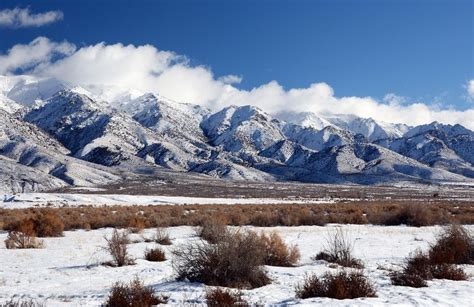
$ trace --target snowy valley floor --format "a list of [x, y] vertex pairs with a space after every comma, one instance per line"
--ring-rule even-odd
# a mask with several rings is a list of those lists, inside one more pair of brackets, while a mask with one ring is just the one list
[[[45, 249], [9, 250], [0, 244], [0, 303], [12, 299], [23, 299], [32, 298], [39, 302], [44, 302], [49, 306], [67, 306], [82, 305], [97, 306], [104, 302], [113, 283], [117, 281], [129, 281], [137, 276], [156, 291], [170, 296], [169, 305], [205, 304], [204, 293], [206, 287], [197, 283], [177, 282], [171, 265], [172, 257], [171, 250], [190, 240], [198, 240], [193, 228], [188, 226], [168, 227], [173, 245], [164, 247], [168, 259], [164, 262], [150, 262], [143, 259], [145, 248], [155, 246], [155, 243], [144, 243], [142, 237], [152, 237], [155, 229], [145, 229], [142, 234], [132, 234], [131, 239], [142, 242], [129, 244], [130, 253], [137, 259], [135, 265], [116, 268], [99, 265], [105, 261], [110, 260], [102, 248], [105, 243], [104, 236], [110, 234], [112, 229], [64, 231], [64, 237], [44, 239]], [[377, 297], [341, 301], [325, 298], [295, 299], [295, 285], [302, 281], [305, 275], [314, 272], [319, 275], [327, 271], [338, 271], [323, 261], [314, 261], [309, 259], [322, 249], [329, 232], [334, 231], [337, 225], [329, 224], [324, 226], [272, 227], [248, 227], [255, 230], [268, 232], [275, 230], [283, 237], [286, 243], [299, 245], [302, 257], [297, 267], [287, 268], [267, 266], [267, 270], [273, 280], [271, 284], [257, 289], [242, 291], [249, 302], [276, 305], [372, 306], [377, 305], [468, 306], [474, 305], [474, 265], [463, 266], [467, 273], [472, 275], [468, 281], [433, 280], [428, 282], [428, 287], [418, 289], [391, 285], [387, 270], [397, 268], [406, 256], [418, 248], [425, 250], [440, 230], [439, 226], [420, 227], [356, 225], [340, 225], [355, 243], [355, 255], [363, 260], [366, 266], [364, 271], [376, 285]], [[2, 243], [7, 236], [6, 232], [0, 232], [0, 239]], [[467, 226], [473, 232], [474, 226]]]

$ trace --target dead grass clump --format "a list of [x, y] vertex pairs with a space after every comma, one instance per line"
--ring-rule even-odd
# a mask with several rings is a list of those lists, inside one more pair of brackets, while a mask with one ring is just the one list
[[113, 260], [110, 264], [114, 266], [121, 267], [121, 266], [130, 265], [134, 264], [134, 260], [128, 255], [128, 250], [127, 245], [130, 241], [129, 240], [128, 235], [125, 231], [121, 233], [118, 232], [115, 228], [110, 238], [104, 237], [107, 243], [104, 249], [112, 256]]
[[325, 273], [320, 279], [315, 275], [311, 275], [306, 277], [303, 283], [296, 287], [296, 297], [304, 299], [314, 297], [326, 297], [338, 299], [351, 299], [361, 297], [375, 297], [376, 293], [374, 286], [362, 272], [356, 271], [346, 272], [348, 271], [342, 271], [335, 274]]
[[263, 234], [265, 233], [260, 234], [260, 239], [263, 245], [263, 249], [265, 253], [265, 257], [264, 261], [266, 265], [277, 266], [290, 267], [295, 265], [299, 260], [301, 255], [297, 246], [288, 247], [278, 233], [273, 232], [269, 235]]
[[242, 288], [256, 288], [267, 284], [271, 281], [263, 267], [265, 254], [262, 250], [261, 242], [258, 235], [253, 232], [245, 231], [233, 231], [227, 233], [222, 239], [215, 244], [209, 244], [203, 241], [195, 242], [190, 242], [177, 248], [173, 251], [174, 257], [173, 262], [173, 266], [180, 280], [186, 279], [193, 282], [201, 282], [207, 285], [218, 286]]
[[315, 260], [323, 260], [331, 263], [335, 263], [345, 267], [359, 268], [363, 268], [364, 266], [361, 260], [354, 257], [353, 254], [354, 243], [350, 241], [347, 234], [339, 227], [334, 232], [328, 236], [325, 249], [312, 258]]
[[153, 306], [161, 304], [167, 304], [168, 298], [164, 296], [157, 296], [151, 288], [144, 286], [142, 280], [141, 282], [137, 277], [128, 284], [119, 283], [115, 283], [112, 288], [108, 298], [104, 306], [111, 307], [146, 307]]
[[164, 228], [160, 227], [157, 227], [154, 240], [155, 240], [155, 242], [161, 245], [170, 245], [172, 244], [171, 241], [168, 231]]
[[462, 226], [453, 224], [453, 225], [447, 227], [439, 234], [435, 243], [430, 246], [429, 253], [429, 257], [432, 263], [437, 264], [447, 263], [454, 264], [474, 264], [474, 239], [466, 229]]
[[157, 247], [152, 249], [147, 249], [145, 252], [145, 259], [149, 261], [158, 262], [165, 261], [166, 259], [165, 253], [161, 248]]
[[251, 306], [245, 300], [242, 293], [239, 291], [235, 291], [227, 289], [216, 288], [212, 289], [206, 289], [206, 300], [207, 306], [214, 307], [244, 307]]
[[15, 228], [18, 230], [10, 230], [7, 237], [5, 241], [5, 245], [7, 249], [20, 249], [41, 248], [44, 246], [43, 241], [36, 239], [36, 233], [34, 228], [35, 226], [33, 220], [29, 219], [23, 221]]
[[216, 218], [212, 219], [206, 218], [196, 230], [197, 235], [202, 239], [207, 241], [208, 243], [213, 244], [217, 243], [224, 238], [227, 234], [227, 228], [225, 223], [221, 220]]

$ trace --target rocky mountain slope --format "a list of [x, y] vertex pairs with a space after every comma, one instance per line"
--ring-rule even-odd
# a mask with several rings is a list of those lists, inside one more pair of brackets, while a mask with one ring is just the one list
[[144, 93], [113, 90], [117, 94], [112, 102], [103, 97], [112, 97], [108, 88], [93, 93], [88, 89], [62, 84], [52, 79], [36, 79], [28, 76], [0, 77], [0, 151], [2, 180], [0, 190], [14, 191], [51, 189], [69, 185], [88, 185], [107, 184], [141, 173], [158, 173], [163, 167], [180, 172], [193, 172], [224, 179], [257, 181], [288, 180], [309, 182], [381, 184], [403, 181], [426, 182], [474, 182], [474, 132], [459, 125], [452, 126], [435, 123], [415, 127], [385, 123], [353, 116], [320, 115], [309, 113], [271, 115], [253, 106], [232, 106], [216, 111], [193, 105], [172, 101], [155, 93]]

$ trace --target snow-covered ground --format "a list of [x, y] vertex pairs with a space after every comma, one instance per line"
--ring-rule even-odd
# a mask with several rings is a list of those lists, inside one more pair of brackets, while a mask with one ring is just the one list
[[[177, 282], [172, 269], [170, 250], [189, 240], [197, 240], [192, 227], [174, 227], [169, 229], [174, 245], [164, 247], [168, 260], [164, 262], [149, 262], [143, 259], [145, 249], [155, 244], [142, 242], [129, 245], [131, 254], [137, 258], [136, 265], [117, 268], [103, 266], [98, 264], [109, 259], [101, 248], [105, 243], [104, 236], [111, 233], [111, 229], [68, 231], [63, 238], [45, 238], [45, 249], [18, 250], [7, 250], [4, 246], [0, 246], [0, 303], [11, 298], [33, 298], [50, 306], [98, 305], [105, 301], [112, 284], [117, 281], [128, 281], [137, 276], [155, 290], [170, 296], [169, 304], [176, 305], [204, 303], [204, 294], [205, 286], [197, 283]], [[428, 282], [429, 287], [417, 289], [390, 285], [387, 269], [401, 263], [406, 256], [417, 248], [426, 249], [441, 227], [424, 227], [420, 228], [397, 226], [345, 225], [341, 226], [355, 242], [355, 255], [363, 260], [366, 265], [365, 272], [376, 285], [377, 297], [342, 301], [325, 298], [317, 298], [302, 300], [295, 298], [294, 286], [303, 280], [305, 274], [312, 273], [322, 274], [327, 271], [337, 271], [322, 261], [314, 261], [309, 258], [322, 249], [329, 231], [335, 231], [336, 224], [323, 227], [315, 226], [252, 228], [267, 231], [275, 230], [280, 233], [287, 243], [299, 245], [302, 257], [298, 266], [291, 268], [274, 267], [266, 266], [273, 281], [270, 285], [255, 289], [242, 291], [249, 302], [280, 305], [369, 306], [393, 305], [452, 306], [474, 306], [474, 277], [467, 281], [434, 280]], [[151, 229], [146, 229], [142, 235], [151, 237], [155, 231]], [[466, 271], [470, 274], [474, 273], [474, 266], [465, 266]], [[7, 233], [0, 233], [0, 242], [5, 239]], [[131, 239], [140, 239], [140, 235], [134, 234]], [[470, 226], [472, 232], [474, 227]]]
[[56, 193], [21, 193], [14, 195], [4, 195], [0, 202], [0, 208], [10, 209], [17, 208], [42, 207], [74, 207], [84, 205], [94, 206], [131, 205], [167, 205], [204, 204], [289, 204], [310, 203], [314, 204], [321, 203], [331, 203], [335, 201], [334, 199], [324, 198], [313, 199], [307, 198], [302, 199], [294, 198], [278, 199], [280, 198], [215, 198], [193, 197], [169, 196], [152, 196], [134, 195], [112, 194], [78, 194]]

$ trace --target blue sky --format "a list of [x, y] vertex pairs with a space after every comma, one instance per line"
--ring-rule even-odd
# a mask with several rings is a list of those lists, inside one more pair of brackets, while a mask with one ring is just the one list
[[206, 65], [217, 77], [230, 74], [244, 77], [238, 88], [248, 90], [275, 80], [286, 90], [293, 88], [306, 88], [313, 83], [324, 82], [330, 85], [337, 96], [370, 96], [380, 100], [389, 92], [408, 97], [408, 102], [421, 101], [428, 104], [454, 105], [459, 111], [473, 107], [466, 94], [467, 81], [474, 79], [474, 0], [378, 0], [346, 1], [341, 0], [307, 1], [175, 1], [53, 1], [16, 1], [2, 0], [0, 8], [27, 7], [34, 13], [58, 9], [64, 13], [63, 20], [40, 27], [16, 28], [0, 28], [0, 52], [4, 53], [15, 44], [27, 44], [40, 35], [57, 42], [66, 40], [79, 48], [101, 42], [141, 45], [150, 44], [161, 50], [169, 50], [189, 58], [191, 66]]

